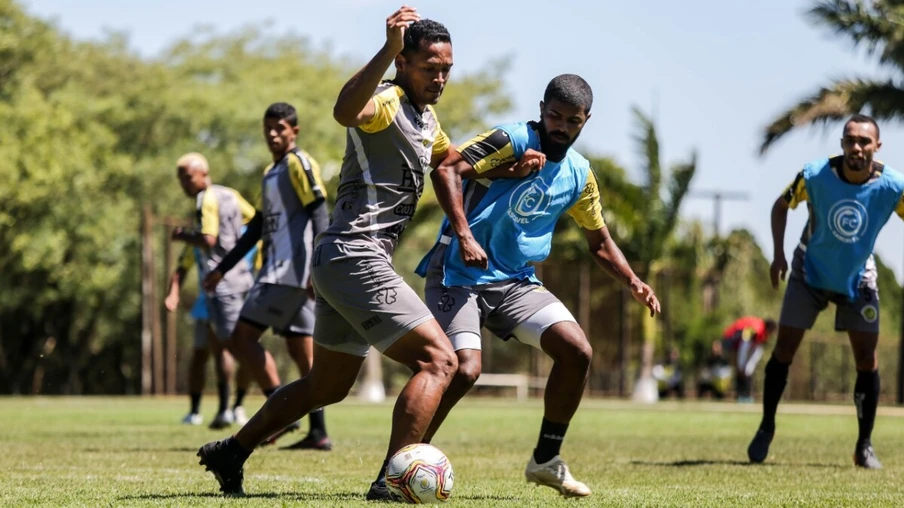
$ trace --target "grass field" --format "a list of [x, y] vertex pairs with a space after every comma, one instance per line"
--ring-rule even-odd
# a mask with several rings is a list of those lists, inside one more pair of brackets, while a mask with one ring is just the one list
[[[446, 452], [454, 466], [456, 482], [451, 503], [457, 506], [721, 506], [904, 506], [904, 417], [896, 410], [881, 410], [873, 442], [886, 469], [879, 471], [856, 470], [851, 462], [857, 424], [849, 407], [786, 405], [778, 420], [779, 429], [766, 465], [746, 465], [745, 448], [758, 422], [757, 405], [667, 403], [645, 408], [624, 402], [586, 401], [571, 426], [562, 452], [576, 477], [595, 490], [592, 498], [562, 501], [554, 491], [526, 485], [522, 472], [536, 438], [542, 409], [539, 400], [523, 404], [501, 399], [469, 399], [455, 410], [434, 443]], [[246, 463], [246, 499], [222, 499], [212, 476], [197, 465], [196, 450], [202, 444], [227, 433], [177, 424], [187, 405], [184, 399], [94, 398], [0, 398], [3, 430], [0, 434], [0, 506], [368, 506], [362, 497], [382, 460], [389, 424], [390, 404], [366, 405], [350, 401], [327, 410], [327, 423], [335, 444], [333, 452], [260, 450]], [[207, 396], [204, 409], [210, 409], [215, 397]], [[284, 438], [283, 445], [301, 436], [297, 434]], [[262, 402], [254, 398], [249, 410]]]

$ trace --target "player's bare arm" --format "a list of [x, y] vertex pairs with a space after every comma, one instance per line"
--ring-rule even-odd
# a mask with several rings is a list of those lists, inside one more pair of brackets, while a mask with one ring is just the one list
[[780, 196], [776, 201], [773, 206], [771, 214], [771, 226], [773, 241], [774, 258], [770, 268], [770, 277], [773, 288], [777, 290], [780, 279], [784, 281], [788, 267], [784, 252], [784, 241], [789, 205], [784, 196]]
[[263, 228], [263, 214], [257, 210], [248, 223], [244, 234], [240, 237], [233, 249], [225, 256], [219, 265], [207, 274], [202, 283], [202, 287], [208, 291], [213, 291], [226, 274], [251, 251], [262, 236]]
[[404, 34], [409, 24], [417, 21], [421, 18], [414, 7], [403, 6], [386, 19], [386, 42], [372, 59], [344, 85], [337, 99], [333, 112], [334, 120], [346, 127], [356, 127], [372, 119], [376, 111], [372, 96], [388, 68], [404, 47]]
[[179, 305], [181, 287], [186, 273], [184, 269], [179, 268], [171, 275], [169, 292], [164, 303], [168, 312], [175, 312]]
[[597, 263], [609, 274], [629, 287], [635, 300], [645, 305], [650, 311], [651, 317], [661, 312], [660, 304], [651, 287], [638, 278], [629, 265], [620, 249], [609, 234], [608, 230], [605, 226], [597, 230], [584, 230], [589, 249]]
[[178, 226], [173, 231], [171, 236], [173, 240], [181, 241], [193, 246], [208, 249], [213, 248], [216, 244], [217, 239], [216, 236], [203, 234], [198, 231], [187, 230]]
[[461, 256], [466, 265], [486, 269], [488, 265], [487, 255], [474, 238], [470, 229], [464, 210], [462, 196], [462, 173], [477, 175], [470, 163], [464, 159], [460, 153], [453, 150], [448, 158], [438, 165], [436, 169], [430, 175], [438, 201], [449, 220], [452, 228], [459, 240]]

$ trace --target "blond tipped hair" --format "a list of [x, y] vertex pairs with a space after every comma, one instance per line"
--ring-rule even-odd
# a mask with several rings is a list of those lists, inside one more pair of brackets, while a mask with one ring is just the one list
[[200, 169], [205, 173], [209, 173], [209, 167], [207, 159], [202, 154], [195, 152], [191, 152], [183, 155], [177, 160], [177, 167], [183, 167], [188, 170]]

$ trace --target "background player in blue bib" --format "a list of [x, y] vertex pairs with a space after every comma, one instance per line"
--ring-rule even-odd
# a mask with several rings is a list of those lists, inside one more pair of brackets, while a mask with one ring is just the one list
[[[588, 376], [592, 350], [587, 338], [567, 308], [538, 281], [531, 264], [549, 256], [555, 225], [563, 214], [569, 214], [584, 231], [588, 247], [600, 267], [630, 287], [635, 298], [655, 313], [660, 306], [651, 289], [634, 274], [608, 232], [603, 219], [598, 184], [588, 161], [571, 147], [591, 114], [592, 94], [590, 86], [578, 75], [564, 74], [551, 80], [540, 104], [541, 120], [502, 125], [472, 139], [448, 156], [431, 175], [438, 199], [446, 214], [438, 240], [416, 271], [426, 277], [425, 302], [452, 342], [460, 365], [424, 437], [429, 442], [453, 406], [471, 389], [481, 372], [481, 329], [483, 325], [501, 339], [513, 339], [545, 351], [554, 361], [545, 390], [545, 408], [537, 446], [528, 462], [524, 475], [529, 482], [554, 488], [566, 497], [584, 497], [591, 494], [589, 487], [573, 478], [559, 451], [569, 423], [579, 405]], [[490, 179], [486, 177], [513, 163], [512, 172], [534, 168], [525, 178]], [[485, 179], [469, 179], [463, 186], [461, 177], [476, 172]]]
[[859, 432], [853, 460], [857, 466], [873, 469], [881, 468], [870, 441], [878, 403], [880, 384], [876, 354], [879, 326], [879, 311], [876, 268], [872, 253], [879, 232], [894, 212], [904, 219], [904, 176], [872, 158], [881, 146], [879, 127], [873, 118], [855, 114], [845, 125], [841, 141], [843, 156], [820, 159], [807, 164], [775, 204], [772, 211], [772, 228], [775, 254], [770, 273], [772, 284], [776, 288], [788, 269], [783, 246], [788, 211], [804, 201], [808, 203], [809, 217], [799, 245], [795, 250], [781, 313], [776, 347], [765, 369], [763, 412], [762, 422], [748, 449], [749, 460], [759, 463], [765, 460], [775, 431], [775, 412], [787, 380], [789, 366], [806, 330], [811, 328], [819, 313], [832, 301], [836, 306], [836, 330], [848, 332], [857, 368], [854, 398], [857, 409]]

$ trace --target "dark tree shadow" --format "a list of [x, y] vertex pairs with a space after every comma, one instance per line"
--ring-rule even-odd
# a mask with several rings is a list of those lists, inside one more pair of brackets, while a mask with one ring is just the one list
[[836, 469], [846, 468], [838, 464], [810, 463], [800, 464], [792, 464], [772, 462], [758, 464], [740, 460], [714, 460], [700, 459], [698, 460], [683, 460], [667, 462], [643, 461], [631, 461], [630, 464], [634, 465], [668, 467], [686, 467], [716, 465], [724, 465], [748, 467], [764, 467], [789, 466]]

